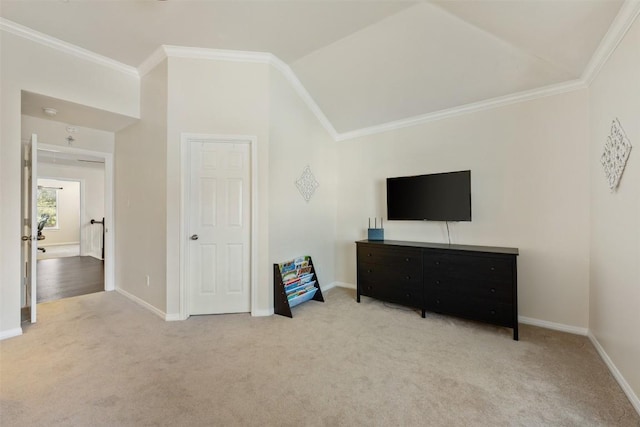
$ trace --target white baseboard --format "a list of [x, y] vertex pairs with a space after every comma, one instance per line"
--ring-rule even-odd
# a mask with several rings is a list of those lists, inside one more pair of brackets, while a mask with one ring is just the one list
[[38, 247], [47, 247], [62, 246], [75, 245], [79, 245], [79, 242], [75, 241], [77, 242], [70, 242], [50, 243], [40, 243], [39, 242]]
[[173, 313], [171, 314], [165, 314], [164, 319], [164, 320], [169, 321], [177, 321], [186, 320], [182, 318], [181, 317], [179, 313]]
[[588, 333], [588, 337], [618, 383], [630, 401], [635, 410], [636, 410], [640, 416], [640, 398], [636, 395], [631, 387], [617, 368], [602, 346], [590, 330]]
[[155, 314], [164, 320], [166, 320], [166, 313], [155, 307], [145, 301], [134, 295], [116, 286], [116, 291], [121, 294], [133, 301], [139, 305], [147, 309]]
[[344, 282], [336, 281], [335, 281], [323, 287], [322, 288], [323, 291], [331, 289], [335, 287], [338, 287], [350, 289], [356, 289], [356, 285]]
[[259, 317], [270, 316], [274, 314], [274, 309], [272, 308], [270, 309], [260, 309], [252, 310], [251, 312], [251, 316], [255, 317]]
[[20, 327], [16, 328], [0, 332], [0, 340], [8, 339], [11, 338], [22, 335], [23, 333], [22, 329], [23, 328]]
[[570, 333], [578, 335], [587, 336], [589, 330], [586, 328], [579, 327], [552, 322], [528, 317], [519, 316], [518, 319], [519, 323], [531, 325], [553, 330]]

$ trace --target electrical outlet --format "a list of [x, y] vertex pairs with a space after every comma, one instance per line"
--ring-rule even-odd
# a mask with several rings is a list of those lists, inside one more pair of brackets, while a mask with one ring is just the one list
[[150, 286], [150, 276], [148, 275], [146, 275], [146, 285], [149, 286]]

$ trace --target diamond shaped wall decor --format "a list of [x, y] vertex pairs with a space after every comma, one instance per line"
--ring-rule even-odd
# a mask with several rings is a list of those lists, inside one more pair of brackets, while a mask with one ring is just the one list
[[309, 202], [319, 184], [316, 180], [308, 164], [303, 171], [299, 179], [294, 182], [306, 202]]
[[622, 175], [631, 150], [632, 146], [617, 118], [612, 121], [610, 134], [607, 138], [600, 161], [604, 169], [605, 175], [608, 181], [609, 186], [612, 192], [617, 188]]

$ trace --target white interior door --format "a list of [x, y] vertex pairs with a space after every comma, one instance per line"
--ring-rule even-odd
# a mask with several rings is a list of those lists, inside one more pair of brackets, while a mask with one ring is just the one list
[[250, 312], [250, 295], [251, 181], [250, 143], [246, 142], [212, 142], [192, 141], [190, 145], [190, 172], [188, 213], [189, 219], [188, 254], [189, 270], [189, 295], [188, 314], [211, 314], [245, 312]]
[[37, 209], [37, 134], [32, 134], [31, 139], [26, 145], [23, 153], [23, 214], [24, 218], [23, 227], [23, 235], [22, 239], [24, 243], [23, 254], [23, 265], [25, 266], [24, 289], [26, 290], [25, 301], [26, 305], [30, 307], [30, 319], [32, 323], [36, 323], [37, 295], [36, 281], [37, 279], [36, 271], [37, 255], [37, 231], [38, 226]]

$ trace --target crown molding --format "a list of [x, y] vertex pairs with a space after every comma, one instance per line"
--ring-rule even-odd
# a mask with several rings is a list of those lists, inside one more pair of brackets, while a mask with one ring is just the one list
[[80, 47], [26, 27], [4, 18], [0, 17], [0, 30], [13, 34], [40, 44], [94, 63], [137, 77], [139, 76], [137, 69], [133, 67], [107, 57], [95, 53]]
[[137, 69], [138, 75], [142, 78], [163, 61], [168, 57], [164, 49], [164, 46], [161, 46], [157, 49], [148, 57], [141, 63]]
[[580, 79], [571, 81], [504, 96], [481, 101], [421, 115], [411, 117], [378, 125], [338, 134], [335, 141], [342, 141], [390, 131], [418, 125], [447, 118], [494, 108], [564, 93], [587, 88], [587, 85]]
[[242, 51], [204, 48], [164, 45], [162, 47], [168, 57], [196, 59], [205, 59], [223, 61], [254, 63], [260, 63], [267, 64], [271, 62], [274, 55], [262, 52]]
[[588, 86], [592, 83], [624, 37], [640, 13], [640, 0], [626, 0], [621, 7], [618, 13], [585, 69], [581, 78]]
[[325, 115], [293, 71], [289, 66], [277, 57], [273, 56], [272, 65], [281, 72], [287, 81], [291, 84], [293, 88], [307, 106], [320, 122], [325, 129], [335, 141], [339, 141], [339, 135], [331, 123]]
[[407, 118], [342, 133], [338, 133], [298, 78], [288, 65], [271, 53], [227, 50], [163, 45], [155, 51], [137, 68], [130, 66], [63, 41], [0, 17], [0, 31], [5, 31], [49, 47], [139, 78], [145, 75], [165, 59], [171, 57], [268, 64], [279, 70], [284, 77], [334, 140], [342, 141], [418, 125], [434, 121], [520, 102], [587, 88], [598, 74], [640, 13], [640, 0], [626, 0], [587, 66], [580, 79], [527, 91]]

